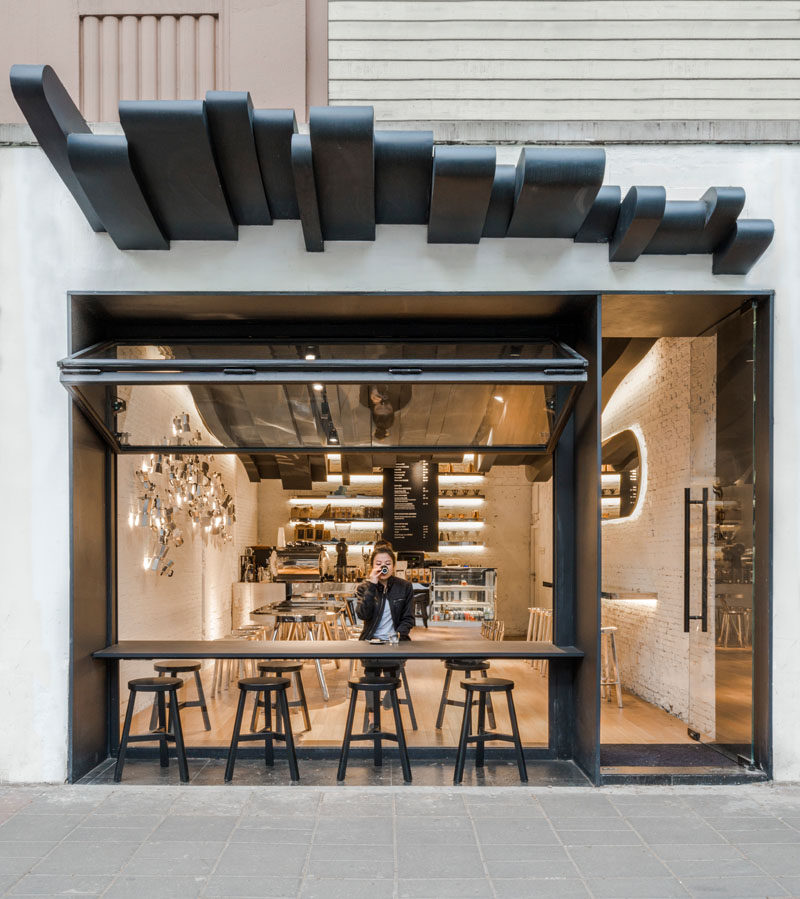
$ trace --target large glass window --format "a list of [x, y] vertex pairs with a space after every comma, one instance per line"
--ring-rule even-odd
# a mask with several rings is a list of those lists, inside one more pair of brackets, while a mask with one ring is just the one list
[[107, 342], [62, 361], [62, 382], [119, 451], [163, 446], [164, 420], [155, 421], [147, 414], [157, 396], [163, 409], [165, 397], [176, 419], [189, 412], [197, 415], [203, 427], [190, 442], [216, 450], [270, 451], [339, 449], [356, 451], [429, 450], [444, 451], [486, 447], [496, 451], [551, 451], [568, 414], [575, 391], [586, 379], [586, 361], [562, 343], [543, 340], [521, 343], [344, 343], [320, 345], [293, 343], [174, 343], [167, 345]]

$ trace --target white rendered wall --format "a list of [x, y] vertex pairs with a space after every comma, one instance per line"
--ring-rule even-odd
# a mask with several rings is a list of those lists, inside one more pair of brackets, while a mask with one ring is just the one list
[[[0, 732], [0, 778], [13, 781], [60, 781], [66, 777], [69, 606], [68, 399], [58, 382], [55, 362], [67, 353], [67, 290], [328, 291], [571, 291], [710, 291], [776, 289], [775, 335], [774, 670], [774, 772], [778, 779], [800, 779], [800, 607], [796, 569], [800, 548], [798, 467], [800, 376], [800, 307], [796, 301], [800, 256], [796, 251], [800, 202], [800, 148], [751, 146], [627, 147], [608, 148], [607, 184], [665, 184], [671, 198], [697, 198], [709, 185], [742, 184], [749, 194], [745, 215], [774, 218], [777, 238], [762, 260], [747, 277], [712, 277], [710, 257], [645, 257], [633, 264], [608, 264], [607, 246], [577, 245], [569, 241], [485, 240], [478, 246], [428, 245], [424, 227], [378, 226], [375, 243], [328, 243], [323, 254], [306, 254], [298, 222], [278, 222], [270, 228], [241, 228], [238, 243], [176, 242], [170, 252], [119, 252], [106, 234], [94, 235], [40, 149], [12, 148], [0, 150], [0, 415], [6, 440], [0, 441], [0, 470], [15, 473], [6, 486], [6, 509], [0, 552], [3, 603], [0, 669], [5, 689], [0, 700], [0, 720], [15, 722]], [[498, 155], [506, 162], [517, 155], [509, 149]]]

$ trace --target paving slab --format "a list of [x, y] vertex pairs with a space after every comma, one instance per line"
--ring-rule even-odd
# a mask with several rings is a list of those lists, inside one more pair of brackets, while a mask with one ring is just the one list
[[128, 784], [0, 788], [0, 895], [168, 896], [289, 897], [420, 899], [535, 897], [709, 897], [800, 896], [800, 790], [793, 787], [612, 787], [434, 786], [222, 786], [141, 784], [135, 778]]

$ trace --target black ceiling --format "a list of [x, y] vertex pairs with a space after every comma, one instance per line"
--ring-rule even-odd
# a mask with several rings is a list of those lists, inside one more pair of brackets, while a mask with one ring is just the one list
[[40, 145], [96, 232], [105, 230], [122, 250], [164, 250], [171, 240], [236, 240], [239, 225], [270, 225], [275, 218], [300, 219], [307, 251], [322, 251], [326, 240], [374, 241], [377, 224], [427, 224], [429, 243], [477, 243], [483, 238], [561, 238], [590, 243], [608, 243], [610, 262], [633, 262], [642, 254], [713, 254], [713, 274], [745, 275], [769, 246], [775, 229], [770, 219], [739, 220], [746, 194], [741, 187], [711, 187], [696, 201], [668, 201], [663, 186], [635, 186], [623, 198], [619, 187], [604, 185], [605, 151], [601, 148], [522, 148], [517, 166], [497, 165], [495, 147], [435, 146], [432, 132], [374, 131], [373, 107], [312, 107], [308, 134], [299, 134], [292, 110], [254, 110], [248, 93], [211, 91], [204, 101], [121, 101], [119, 112], [124, 135], [93, 135], [52, 68], [40, 65], [18, 65], [11, 68], [11, 89]]

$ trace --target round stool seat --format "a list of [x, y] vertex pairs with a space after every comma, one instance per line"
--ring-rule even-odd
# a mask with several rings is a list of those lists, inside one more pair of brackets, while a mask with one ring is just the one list
[[617, 632], [618, 628], [615, 626], [604, 626], [602, 627], [601, 628], [601, 633], [613, 633]]
[[272, 677], [248, 677], [239, 679], [238, 684], [240, 690], [258, 692], [271, 691], [288, 688], [290, 682], [288, 678]]
[[165, 661], [159, 661], [154, 663], [154, 670], [161, 672], [188, 672], [199, 671], [201, 668], [201, 663], [196, 660], [169, 660]]
[[302, 670], [303, 666], [302, 662], [280, 661], [274, 660], [272, 661], [260, 661], [257, 666], [259, 671], [291, 673]]
[[173, 677], [146, 677], [130, 680], [128, 683], [129, 690], [136, 692], [165, 692], [182, 687], [184, 682], [181, 678]]
[[362, 678], [350, 679], [347, 683], [352, 690], [375, 691], [380, 691], [399, 687], [400, 682], [398, 678], [392, 677], [366, 677]]
[[514, 689], [514, 681], [508, 679], [492, 677], [493, 678], [481, 678], [476, 680], [466, 679], [461, 681], [461, 686], [466, 690], [471, 690], [477, 692], [495, 692]]
[[476, 659], [445, 659], [445, 668], [454, 671], [471, 671], [488, 670], [490, 666], [489, 662], [484, 660], [475, 658]]

